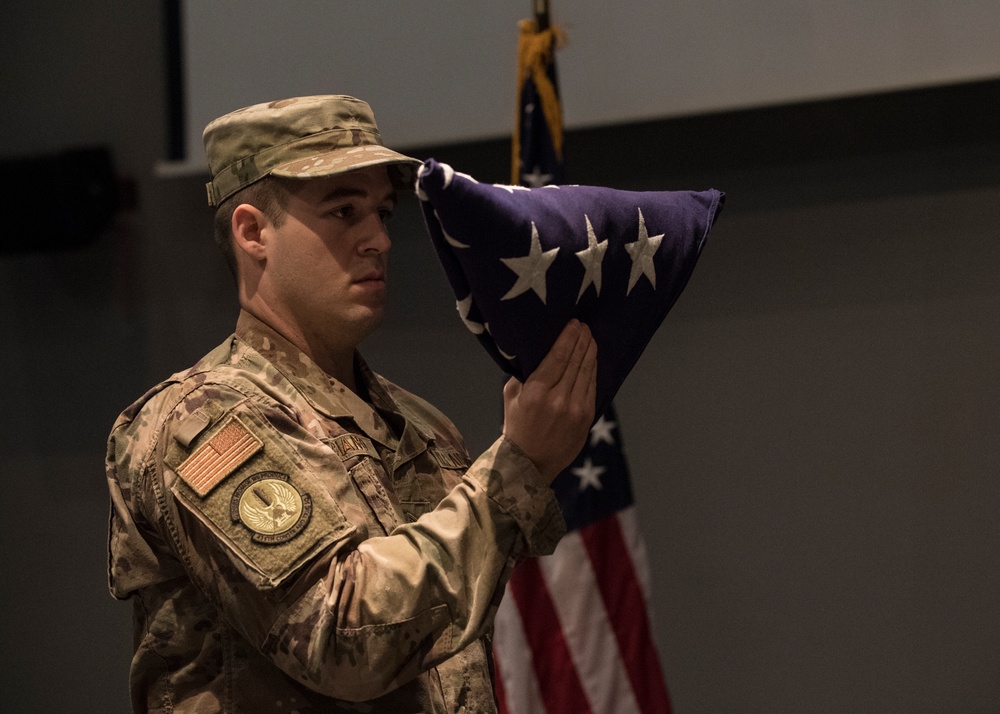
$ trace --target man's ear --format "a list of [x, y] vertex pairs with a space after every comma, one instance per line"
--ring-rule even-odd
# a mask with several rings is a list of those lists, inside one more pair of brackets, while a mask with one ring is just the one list
[[263, 232], [270, 225], [270, 221], [264, 213], [250, 204], [241, 204], [233, 210], [231, 227], [234, 240], [235, 248], [242, 251], [254, 260], [260, 261], [266, 257], [267, 245]]

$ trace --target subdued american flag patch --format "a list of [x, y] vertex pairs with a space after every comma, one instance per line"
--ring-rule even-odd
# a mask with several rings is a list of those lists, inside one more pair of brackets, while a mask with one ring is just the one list
[[220, 482], [253, 455], [262, 448], [263, 444], [236, 416], [232, 416], [220, 430], [206, 443], [196, 449], [175, 471], [199, 496], [205, 496]]

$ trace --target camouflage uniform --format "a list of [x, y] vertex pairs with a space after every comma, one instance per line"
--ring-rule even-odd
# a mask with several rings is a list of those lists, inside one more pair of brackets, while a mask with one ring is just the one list
[[429, 404], [371, 372], [357, 357], [359, 391], [369, 396], [370, 404], [329, 376], [292, 344], [251, 315], [242, 312], [234, 335], [193, 367], [156, 386], [119, 416], [108, 443], [107, 470], [111, 499], [109, 579], [114, 596], [134, 599], [134, 654], [131, 671], [133, 706], [138, 712], [494, 712], [489, 633], [496, 606], [514, 562], [525, 555], [551, 552], [565, 527], [549, 487], [519, 448], [502, 437], [472, 464], [454, 426]]

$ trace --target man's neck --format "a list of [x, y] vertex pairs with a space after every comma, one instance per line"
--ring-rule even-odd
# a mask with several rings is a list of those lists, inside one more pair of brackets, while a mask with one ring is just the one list
[[327, 335], [309, 334], [300, 328], [283, 319], [273, 311], [264, 307], [243, 305], [243, 309], [268, 326], [298, 348], [328, 375], [343, 384], [354, 392], [358, 394], [358, 385], [356, 377], [355, 364], [356, 344], [337, 344], [329, 339]]

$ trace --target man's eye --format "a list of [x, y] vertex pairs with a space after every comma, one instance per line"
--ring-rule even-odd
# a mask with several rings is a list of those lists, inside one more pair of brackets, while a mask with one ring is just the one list
[[333, 209], [329, 212], [333, 217], [340, 218], [349, 218], [353, 213], [353, 206], [349, 205], [339, 206]]
[[379, 209], [379, 215], [383, 223], [389, 222], [392, 218], [394, 214], [393, 209]]

